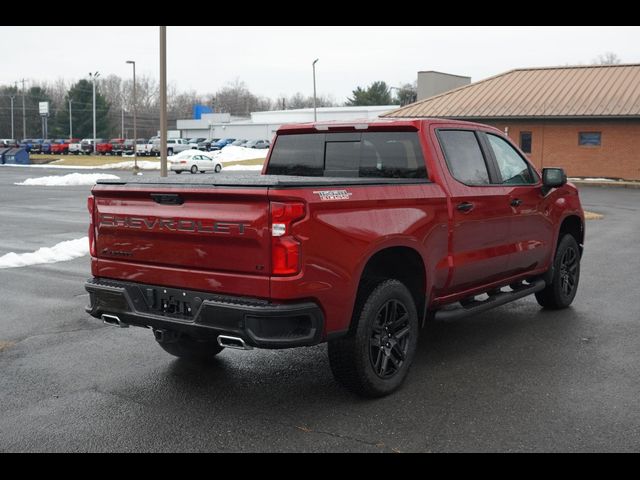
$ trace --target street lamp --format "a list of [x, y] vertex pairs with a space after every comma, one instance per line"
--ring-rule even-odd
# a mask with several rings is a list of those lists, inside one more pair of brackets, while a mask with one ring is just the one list
[[96, 129], [96, 80], [100, 75], [98, 71], [94, 73], [88, 73], [92, 81], [93, 91], [93, 152], [91, 153], [95, 154], [97, 149], [96, 140], [97, 140]]
[[162, 178], [167, 176], [167, 88], [166, 65], [166, 26], [159, 26], [160, 56], [160, 126], [161, 170], [160, 174]]
[[73, 138], [72, 129], [72, 106], [73, 100], [71, 99], [68, 100], [69, 106], [69, 138], [70, 140]]
[[11, 138], [14, 139], [15, 139], [14, 132], [14, 100], [15, 96], [13, 95], [10, 96], [11, 104]]
[[133, 131], [134, 141], [133, 145], [134, 161], [134, 173], [138, 173], [137, 158], [137, 114], [136, 91], [136, 82], [135, 65], [135, 61], [129, 60], [125, 62], [128, 64], [132, 64], [133, 68]]
[[314, 116], [314, 122], [317, 122], [317, 117], [316, 96], [316, 83], [315, 66], [319, 59], [315, 59], [312, 64], [313, 70], [313, 96]]

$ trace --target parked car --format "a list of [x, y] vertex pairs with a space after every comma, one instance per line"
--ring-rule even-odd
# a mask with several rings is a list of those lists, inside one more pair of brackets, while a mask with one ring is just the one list
[[235, 141], [237, 139], [231, 138], [224, 138], [217, 141], [211, 145], [210, 150], [214, 151], [215, 150], [221, 150], [221, 149]]
[[218, 173], [222, 170], [222, 166], [221, 162], [202, 152], [193, 150], [188, 150], [172, 157], [169, 161], [171, 170], [178, 174], [182, 173], [184, 171], [189, 171], [193, 174], [200, 172], [204, 173], [208, 171], [213, 171]]
[[[153, 328], [155, 339], [166, 352], [179, 357], [209, 360], [226, 348], [290, 348], [328, 343], [329, 364], [337, 382], [359, 395], [379, 398], [400, 388], [414, 360], [421, 325], [430, 320], [455, 321], [534, 294], [539, 306], [556, 311], [571, 306], [578, 289], [586, 225], [578, 191], [561, 168], [546, 168], [539, 172], [503, 132], [488, 125], [442, 119], [397, 119], [345, 125], [292, 125], [279, 128], [264, 175], [222, 176], [206, 181], [154, 178], [152, 189], [147, 180], [134, 176], [98, 181], [88, 201], [90, 216], [89, 241], [93, 279], [84, 284], [90, 295], [87, 311], [96, 318], [121, 327], [140, 326]], [[494, 340], [505, 341], [508, 325], [492, 325]], [[533, 311], [528, 304], [516, 311], [517, 322]], [[117, 356], [111, 344], [104, 351]], [[481, 371], [494, 365], [476, 366]], [[414, 381], [429, 382], [424, 376]]]
[[42, 152], [42, 146], [44, 139], [33, 139], [31, 143], [30, 153], [34, 154], [38, 154]]
[[195, 138], [186, 139], [187, 144], [193, 149], [197, 149], [198, 148], [198, 144], [207, 140], [207, 138], [205, 137], [193, 137]]
[[243, 146], [249, 141], [246, 139], [238, 139], [231, 143], [232, 146]]
[[56, 141], [51, 147], [51, 154], [69, 154], [69, 145], [72, 143], [76, 143], [80, 141], [79, 139], [69, 139], [67, 140], [63, 140], [60, 142]]
[[114, 147], [122, 153], [122, 146], [125, 140], [121, 138], [110, 139], [108, 142], [99, 142], [96, 147], [96, 153], [99, 155], [114, 155]]
[[[171, 156], [177, 153], [190, 149], [189, 145], [188, 145], [184, 139], [167, 139], [167, 155]], [[153, 141], [151, 149], [151, 154], [158, 156], [160, 155], [160, 139]]]
[[14, 148], [19, 146], [18, 140], [14, 139], [0, 139], [0, 148]]
[[[148, 154], [146, 147], [148, 140], [143, 138], [139, 138], [135, 141], [136, 147], [136, 154], [139, 156], [144, 156]], [[133, 155], [134, 151], [134, 139], [127, 139], [123, 144], [123, 155]]]
[[43, 140], [42, 145], [41, 153], [52, 154], [53, 152], [53, 146], [61, 142], [65, 143], [64, 142], [64, 139], [57, 138], [59, 139], [53, 139], [55, 140], [49, 139]]
[[202, 151], [210, 151], [211, 145], [219, 140], [219, 138], [208, 138], [203, 141], [199, 142], [195, 148]]
[[270, 146], [270, 141], [266, 140], [251, 140], [243, 145], [243, 147], [247, 148], [262, 149], [268, 149]]
[[95, 150], [95, 145], [102, 143], [106, 143], [107, 139], [101, 138], [96, 138], [95, 140], [90, 138], [88, 142], [83, 141], [81, 146], [82, 150], [82, 153], [86, 155], [94, 154]]
[[77, 155], [83, 153], [82, 146], [84, 143], [93, 141], [89, 138], [86, 138], [79, 141], [73, 142], [70, 143], [68, 149], [68, 153], [71, 154]]
[[34, 141], [34, 139], [28, 138], [24, 139], [22, 139], [19, 143], [19, 147], [24, 149], [28, 152], [30, 152]]

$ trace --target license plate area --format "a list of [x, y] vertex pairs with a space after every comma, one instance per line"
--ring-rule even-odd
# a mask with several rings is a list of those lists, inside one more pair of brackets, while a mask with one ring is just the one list
[[143, 311], [173, 318], [192, 321], [204, 299], [197, 294], [178, 289], [161, 287], [148, 287], [139, 287], [134, 303], [136, 310]]

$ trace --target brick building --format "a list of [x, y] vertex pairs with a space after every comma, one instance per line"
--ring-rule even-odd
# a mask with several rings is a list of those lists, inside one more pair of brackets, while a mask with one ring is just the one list
[[572, 177], [602, 177], [640, 180], [640, 64], [585, 66], [517, 69], [431, 97], [388, 113], [386, 117], [436, 117], [475, 121], [492, 125], [506, 132], [521, 148], [538, 168], [553, 166], [563, 167]]

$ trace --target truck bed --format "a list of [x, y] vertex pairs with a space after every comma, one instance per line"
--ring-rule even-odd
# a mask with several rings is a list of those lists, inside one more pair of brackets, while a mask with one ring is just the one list
[[96, 183], [103, 185], [122, 185], [159, 186], [163, 185], [196, 186], [200, 188], [208, 186], [241, 187], [326, 187], [356, 185], [365, 185], [412, 184], [429, 183], [428, 179], [387, 178], [327, 177], [272, 175], [248, 174], [222, 174], [211, 175], [193, 175], [189, 174], [181, 175], [171, 174], [167, 177], [161, 177], [156, 174], [149, 176], [134, 176], [118, 179], [103, 179]]

